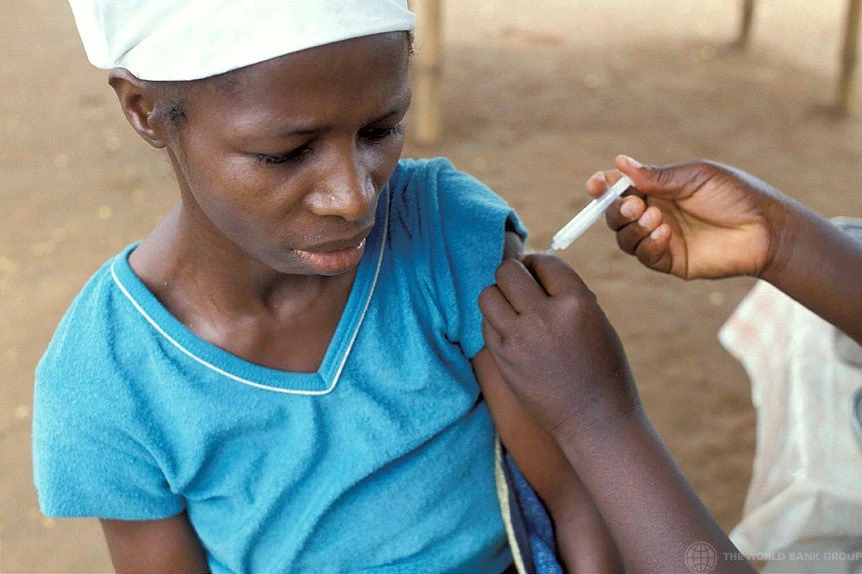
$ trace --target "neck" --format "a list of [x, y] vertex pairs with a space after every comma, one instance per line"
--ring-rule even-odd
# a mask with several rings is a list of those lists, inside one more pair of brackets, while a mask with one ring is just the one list
[[209, 226], [196, 225], [182, 204], [178, 204], [130, 256], [130, 263], [134, 271], [165, 306], [183, 322], [187, 322], [183, 316], [217, 313], [223, 317], [258, 315], [282, 315], [316, 304], [334, 293], [340, 298], [349, 290], [355, 276], [355, 270], [338, 276], [296, 275], [281, 273], [250, 256]]

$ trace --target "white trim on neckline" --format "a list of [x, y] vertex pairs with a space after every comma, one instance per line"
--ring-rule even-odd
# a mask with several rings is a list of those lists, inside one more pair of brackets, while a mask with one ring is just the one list
[[112, 261], [110, 270], [114, 281], [124, 295], [141, 315], [152, 325], [154, 329], [180, 351], [203, 366], [232, 380], [254, 387], [279, 393], [314, 396], [319, 396], [328, 394], [334, 390], [339, 380], [365, 317], [375, 290], [382, 264], [388, 231], [391, 197], [390, 199], [388, 185], [385, 190], [387, 200], [383, 227], [380, 239], [378, 259], [372, 282], [365, 303], [336, 372], [329, 387], [323, 390], [303, 390], [279, 388], [246, 379], [225, 371], [193, 353], [168, 334], [143, 308], [134, 298], [120, 280], [114, 268], [116, 258]]

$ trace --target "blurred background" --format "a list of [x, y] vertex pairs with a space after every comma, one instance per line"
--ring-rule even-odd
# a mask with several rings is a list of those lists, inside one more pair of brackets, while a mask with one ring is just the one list
[[[445, 156], [492, 187], [517, 209], [531, 232], [531, 245], [544, 248], [553, 233], [587, 202], [583, 184], [595, 170], [610, 167], [616, 154], [625, 153], [652, 164], [707, 158], [733, 164], [762, 178], [826, 216], [862, 216], [862, 194], [858, 192], [862, 149], [859, 97], [853, 98], [846, 118], [833, 113], [847, 0], [758, 0], [747, 49], [729, 49], [740, 30], [742, 0], [587, 1], [531, 0], [444, 1], [442, 5], [442, 74], [439, 83], [443, 133], [436, 144], [408, 142], [405, 156]], [[57, 521], [40, 516], [32, 480], [30, 441], [33, 370], [64, 311], [89, 276], [120, 248], [146, 235], [178, 197], [167, 158], [140, 140], [124, 120], [103, 72], [88, 65], [66, 3], [55, 0], [11, 0], [0, 4], [0, 214], [0, 420], [0, 572], [102, 572], [111, 567], [97, 522], [86, 520]], [[694, 487], [726, 531], [739, 521], [751, 471], [755, 418], [745, 372], [719, 345], [714, 335], [754, 280], [683, 282], [651, 273], [617, 250], [611, 231], [598, 224], [563, 254], [597, 294], [627, 348], [649, 414]], [[421, 56], [426, 37], [415, 46]]]

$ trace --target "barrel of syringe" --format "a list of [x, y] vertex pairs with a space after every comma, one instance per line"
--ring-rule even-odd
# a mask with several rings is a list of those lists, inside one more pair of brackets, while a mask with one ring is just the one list
[[565, 249], [594, 223], [598, 220], [611, 204], [625, 192], [633, 183], [628, 177], [624, 176], [599, 197], [592, 201], [553, 237], [550, 249], [554, 251]]

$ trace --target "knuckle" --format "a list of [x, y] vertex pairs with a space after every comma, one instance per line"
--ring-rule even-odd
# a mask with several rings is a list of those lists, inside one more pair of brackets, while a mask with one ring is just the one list
[[532, 333], [540, 334], [547, 328], [547, 323], [545, 319], [537, 315], [527, 315], [522, 317], [524, 323], [522, 327], [519, 331], [521, 341], [530, 341], [535, 338]]
[[651, 248], [649, 244], [644, 244], [637, 252], [637, 258], [642, 264], [650, 268], [656, 268], [660, 263], [662, 256], [662, 252]]
[[523, 265], [529, 269], [531, 269], [538, 265], [546, 255], [539, 253], [532, 253], [525, 256], [521, 261]]
[[588, 306], [588, 300], [585, 300], [582, 293], [571, 292], [565, 297], [561, 298], [559, 308], [555, 314], [557, 316], [569, 319], [577, 317], [583, 314], [583, 313]]
[[623, 251], [627, 251], [625, 242], [624, 241], [624, 233], [622, 231], [615, 233], [616, 242], [619, 248]]
[[507, 279], [513, 275], [516, 270], [517, 264], [514, 259], [505, 259], [497, 268], [495, 275], [497, 283], [504, 283]]
[[639, 262], [648, 267], [652, 267], [652, 260], [648, 255], [645, 250], [638, 250], [635, 254]]
[[679, 183], [680, 187], [692, 189], [699, 187], [716, 177], [721, 177], [727, 174], [727, 167], [715, 161], [701, 159], [683, 164], [680, 168], [682, 173], [681, 174]]
[[703, 159], [699, 159], [690, 163], [698, 172], [704, 173], [707, 177], [717, 175], [727, 171], [726, 166], [716, 161]]
[[674, 182], [675, 176], [675, 171], [671, 169], [661, 168], [654, 168], [654, 172], [655, 178], [660, 185], [666, 186]]
[[535, 254], [530, 264], [527, 268], [533, 272], [552, 273], [554, 268], [559, 267], [561, 260], [556, 256], [548, 254]]
[[637, 244], [636, 237], [633, 236], [632, 230], [629, 226], [620, 230], [617, 234], [617, 242], [621, 250], [629, 254], [633, 254]]
[[487, 320], [483, 319], [481, 324], [483, 337], [486, 345], [487, 346], [492, 349], [499, 344], [499, 337], [490, 326]]

